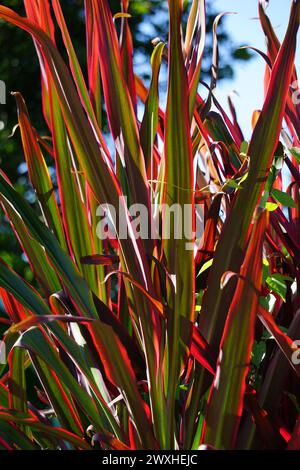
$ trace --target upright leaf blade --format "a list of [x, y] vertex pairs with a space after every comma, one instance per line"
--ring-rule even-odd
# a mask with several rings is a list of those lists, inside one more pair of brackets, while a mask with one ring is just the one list
[[[190, 132], [188, 82], [186, 69], [184, 64], [181, 37], [182, 0], [169, 0], [170, 22], [169, 55], [169, 78], [167, 108], [165, 118], [165, 172], [165, 203], [170, 207], [174, 204], [179, 206], [182, 213], [189, 207], [191, 216], [185, 220], [185, 229], [190, 229], [190, 235], [194, 229], [193, 216], [194, 199], [193, 186], [192, 146]], [[174, 277], [175, 295], [173, 302], [173, 291], [169, 292], [168, 299], [171, 310], [168, 318], [169, 376], [165, 378], [167, 382], [169, 410], [170, 415], [168, 419], [169, 428], [168, 439], [172, 440], [174, 431], [174, 403], [176, 389], [181, 369], [185, 362], [189, 350], [191, 338], [191, 323], [194, 317], [194, 274], [193, 251], [193, 235], [187, 238], [186, 233], [182, 233], [182, 227], [178, 220], [169, 220], [165, 219], [164, 234], [170, 229], [171, 238], [164, 240], [164, 248], [169, 274]], [[179, 229], [181, 236], [176, 239], [175, 234]]]
[[220, 347], [216, 374], [209, 399], [204, 432], [203, 443], [217, 449], [233, 449], [235, 445], [239, 423], [242, 414], [244, 397], [246, 386], [246, 377], [249, 369], [250, 359], [254, 338], [255, 325], [258, 308], [258, 302], [262, 279], [262, 250], [268, 218], [265, 211], [255, 223], [245, 258], [240, 273], [234, 296], [228, 314]]

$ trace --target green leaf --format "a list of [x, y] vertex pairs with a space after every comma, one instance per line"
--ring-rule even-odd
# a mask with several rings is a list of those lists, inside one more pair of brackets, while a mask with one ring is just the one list
[[213, 262], [213, 258], [204, 263], [200, 270], [198, 274], [198, 276], [200, 275], [212, 266]]
[[282, 205], [285, 207], [292, 208], [296, 208], [297, 206], [295, 202], [289, 194], [287, 193], [274, 188], [271, 192], [271, 196]]
[[241, 143], [240, 150], [240, 154], [242, 154], [242, 156], [246, 157], [248, 155], [249, 143], [250, 142], [244, 141]]
[[257, 369], [259, 367], [266, 353], [266, 345], [265, 341], [256, 342], [255, 340], [252, 351], [252, 355], [251, 362]]
[[[83, 411], [94, 425], [100, 430], [105, 431], [101, 417], [98, 412], [94, 402], [91, 398], [78, 383], [71, 373], [67, 366], [60, 359], [55, 348], [45, 333], [41, 330], [39, 328], [33, 327], [21, 335], [15, 346], [26, 349], [29, 353], [33, 353], [44, 361], [43, 363], [39, 363], [39, 367], [43, 370], [43, 364], [49, 366], [55, 373], [69, 391]], [[47, 371], [44, 368], [44, 373]]]
[[[189, 104], [189, 87], [187, 73], [185, 66], [182, 48], [181, 26], [182, 2], [169, 0], [170, 22], [169, 53], [169, 83], [167, 103], [165, 118], [165, 164], [166, 178], [164, 202], [170, 207], [174, 204], [178, 204], [183, 212], [186, 207], [194, 208], [193, 180], [193, 168], [192, 145], [190, 131]], [[177, 222], [166, 218], [163, 229], [163, 234], [170, 229], [171, 237], [164, 240], [164, 250], [169, 274], [173, 277], [175, 285], [175, 295], [170, 286], [168, 293], [168, 303], [171, 310], [168, 326], [168, 365], [165, 379], [168, 392], [167, 445], [171, 447], [175, 429], [174, 415], [176, 390], [181, 371], [186, 362], [190, 345], [191, 325], [194, 319], [194, 309], [195, 299], [193, 294], [195, 278], [193, 258], [193, 250], [187, 248], [188, 243], [193, 245], [194, 240], [187, 237], [184, 232], [180, 239], [175, 239], [174, 235]], [[185, 229], [193, 229], [194, 209], [190, 218], [185, 221]]]
[[153, 146], [156, 136], [158, 123], [159, 103], [159, 96], [158, 81], [163, 52], [165, 47], [165, 43], [159, 42], [154, 50], [151, 58], [152, 72], [152, 77], [149, 91], [145, 105], [145, 108], [140, 130], [140, 134], [141, 144], [145, 159], [146, 169], [153, 157]]
[[255, 222], [243, 264], [241, 268], [235, 292], [228, 314], [220, 346], [216, 375], [213, 383], [207, 408], [204, 436], [202, 443], [219, 450], [224, 449], [229, 450], [235, 448], [237, 433], [243, 411], [244, 396], [246, 389], [246, 378], [248, 373], [252, 349], [254, 342], [255, 326], [259, 300], [259, 292], [262, 280], [262, 259], [263, 245], [268, 219], [268, 212], [263, 212]]
[[19, 125], [21, 132], [22, 142], [26, 159], [30, 179], [33, 186], [36, 191], [38, 199], [40, 203], [43, 215], [47, 224], [53, 231], [63, 248], [66, 249], [66, 242], [61, 219], [55, 195], [54, 189], [48, 169], [45, 160], [31, 124], [25, 101], [20, 93], [14, 93], [17, 104], [18, 110]]
[[296, 147], [293, 147], [289, 149], [291, 153], [294, 157], [299, 165], [300, 165], [300, 148]]
[[61, 290], [61, 284], [55, 271], [49, 263], [44, 248], [34, 239], [30, 235], [22, 219], [13, 205], [9, 203], [7, 199], [0, 194], [0, 201], [5, 213], [11, 224], [29, 261], [32, 270], [45, 296], [48, 297], [55, 292]]
[[14, 410], [0, 410], [0, 421], [9, 422], [25, 425], [38, 432], [42, 435], [51, 438], [55, 438], [59, 440], [64, 440], [74, 445], [78, 449], [87, 450], [91, 450], [91, 446], [83, 439], [65, 430], [60, 428], [52, 427], [33, 418], [31, 415], [18, 412]]
[[270, 276], [267, 277], [266, 282], [266, 283], [271, 290], [272, 291], [278, 294], [282, 299], [284, 301], [286, 300], [287, 286], [285, 281], [289, 281], [293, 282], [293, 279], [288, 276], [285, 276], [278, 273], [275, 273]]
[[279, 207], [278, 204], [270, 202], [268, 202], [265, 204], [265, 208], [270, 212], [273, 212], [274, 211]]

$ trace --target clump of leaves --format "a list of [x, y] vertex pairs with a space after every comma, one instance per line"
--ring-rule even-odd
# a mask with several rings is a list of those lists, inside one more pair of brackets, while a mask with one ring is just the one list
[[[50, 133], [41, 137], [32, 126], [23, 96], [15, 92], [21, 138], [30, 180], [40, 207], [36, 211], [0, 172], [0, 203], [27, 258], [34, 276], [35, 288], [19, 276], [3, 259], [0, 263], [0, 291], [6, 313], [1, 320], [7, 327], [0, 349], [8, 354], [0, 375], [0, 449], [197, 449], [202, 445], [214, 449], [300, 447], [297, 423], [300, 366], [297, 359], [299, 351], [293, 340], [299, 338], [299, 195], [300, 111], [294, 61], [300, 14], [300, 1], [294, 1], [284, 42], [280, 44], [264, 9], [264, 2], [259, 2], [260, 21], [268, 42], [268, 54], [260, 53], [266, 62], [265, 99], [262, 110], [254, 112], [251, 142], [245, 142], [232, 101], [230, 117], [213, 96], [218, 76], [218, 17], [215, 21], [211, 86], [201, 83], [201, 64], [205, 43], [205, 0], [192, 0], [186, 32], [181, 31], [182, 0], [169, 0], [169, 43], [155, 42], [152, 58], [152, 80], [148, 90], [133, 68], [133, 52], [130, 28], [130, 1], [122, 0], [120, 13], [113, 18], [108, 1], [85, 1], [88, 70], [81, 69], [59, 0], [43, 1], [24, 0], [27, 18], [1, 5], [0, 18], [31, 34], [40, 60], [43, 114]], [[150, 223], [157, 217], [163, 230], [157, 237], [135, 237], [142, 228], [130, 210], [137, 203], [146, 208]], [[117, 218], [125, 214], [127, 237], [118, 226], [99, 227], [99, 207], [114, 208]], [[167, 217], [166, 207], [192, 208], [192, 215], [184, 222], [189, 230], [177, 238], [178, 220]], [[162, 61], [168, 66], [168, 92], [165, 112], [160, 105], [159, 74]], [[106, 142], [101, 123], [104, 102], [110, 129], [110, 146]], [[68, 65], [62, 58], [55, 42], [60, 33], [68, 56]], [[52, 159], [58, 187], [53, 184], [46, 161]], [[203, 222], [203, 233], [193, 233], [199, 216]]]

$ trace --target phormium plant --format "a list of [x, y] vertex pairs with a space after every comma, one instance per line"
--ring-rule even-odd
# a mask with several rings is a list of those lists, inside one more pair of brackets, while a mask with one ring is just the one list
[[[264, 106], [253, 114], [253, 132], [250, 142], [245, 142], [232, 101], [229, 116], [215, 98], [218, 70], [217, 18], [215, 22], [211, 85], [201, 82], [201, 62], [205, 46], [205, 0], [186, 2], [190, 11], [186, 29], [181, 27], [183, 0], [169, 0], [169, 42], [154, 41], [151, 84], [148, 89], [134, 71], [130, 19], [130, 0], [121, 0], [120, 13], [112, 17], [108, 0], [85, 0], [87, 71], [81, 68], [59, 0], [24, 0], [26, 19], [0, 5], [0, 18], [31, 34], [40, 60], [43, 114], [49, 133], [41, 137], [32, 126], [23, 96], [15, 91], [19, 128], [30, 180], [37, 200], [33, 206], [12, 185], [2, 170], [0, 177], [0, 204], [24, 251], [34, 275], [34, 286], [29, 284], [2, 260], [0, 264], [0, 291], [5, 310], [1, 322], [7, 326], [1, 345], [0, 394], [0, 449], [196, 449], [200, 448], [227, 449], [299, 449], [300, 359], [299, 267], [300, 104], [294, 60], [300, 16], [300, 0], [294, 0], [285, 39], [281, 45], [265, 11], [266, 2], [258, 1], [260, 21], [268, 44], [267, 54], [257, 50], [266, 64]], [[161, 107], [159, 77], [162, 61], [168, 68], [168, 87], [166, 108]], [[61, 34], [67, 54], [68, 65], [63, 59], [54, 39]], [[109, 139], [103, 133], [103, 108], [106, 113], [110, 131]], [[46, 160], [55, 168], [55, 182], [51, 179]]]

